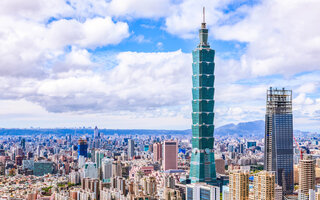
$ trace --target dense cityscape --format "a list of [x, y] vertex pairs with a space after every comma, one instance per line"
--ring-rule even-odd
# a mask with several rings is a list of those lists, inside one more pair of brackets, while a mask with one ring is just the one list
[[215, 96], [215, 67], [215, 50], [211, 49], [208, 40], [209, 31], [205, 19], [205, 12], [203, 8], [203, 19], [199, 33], [199, 43], [192, 53], [190, 64], [192, 68], [192, 92], [192, 118], [191, 131], [186, 131], [179, 134], [166, 134], [151, 131], [147, 134], [138, 131], [122, 133], [114, 130], [105, 135], [105, 129], [100, 130], [97, 126], [90, 128], [69, 129], [63, 133], [54, 133], [49, 130], [38, 134], [33, 134], [33, 129], [21, 129], [18, 134], [6, 134], [11, 130], [1, 129], [0, 140], [0, 199], [55, 200], [215, 200], [287, 200], [291, 199], [308, 200], [320, 200], [320, 135], [313, 133], [294, 134], [292, 95], [290, 88], [266, 88], [264, 132], [264, 137], [253, 131], [250, 135], [231, 134], [215, 135], [214, 118]]

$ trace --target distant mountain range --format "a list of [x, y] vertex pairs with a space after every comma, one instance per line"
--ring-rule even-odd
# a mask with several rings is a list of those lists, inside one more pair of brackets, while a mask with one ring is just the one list
[[[222, 136], [231, 135], [245, 137], [254, 137], [254, 136], [259, 138], [264, 137], [265, 125], [263, 120], [258, 120], [256, 121], [244, 122], [237, 124], [229, 124], [216, 128], [214, 134], [217, 136]], [[59, 128], [55, 129], [0, 129], [0, 135], [33, 135], [38, 134], [36, 135], [42, 134], [63, 135], [70, 134], [74, 135], [93, 134], [93, 129], [89, 128], [81, 128], [77, 129], [67, 128]], [[191, 129], [185, 130], [158, 130], [136, 129], [99, 129], [99, 131], [105, 135], [112, 135], [116, 134], [123, 135], [181, 135], [183, 134], [187, 135], [191, 135]], [[303, 132], [296, 130], [294, 132], [295, 134], [300, 133], [306, 133], [308, 132]]]
[[254, 136], [263, 137], [264, 135], [265, 128], [265, 124], [263, 120], [256, 120], [258, 121], [244, 122], [240, 123], [236, 125], [234, 124], [229, 124], [219, 127], [215, 129], [215, 135], [223, 136], [226, 135], [248, 136]]

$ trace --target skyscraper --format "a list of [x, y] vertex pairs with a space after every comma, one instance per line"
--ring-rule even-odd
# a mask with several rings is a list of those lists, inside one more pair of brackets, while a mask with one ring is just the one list
[[104, 182], [109, 182], [112, 177], [112, 167], [113, 159], [107, 158], [103, 158], [102, 161], [102, 178]]
[[153, 161], [160, 161], [162, 158], [162, 147], [161, 143], [154, 143], [153, 146]]
[[300, 160], [299, 167], [299, 199], [302, 200], [309, 200], [309, 191], [310, 189], [315, 190], [315, 186], [316, 184], [315, 179], [316, 175], [315, 170], [316, 162], [312, 157], [311, 155], [305, 155], [303, 159], [304, 160]]
[[281, 186], [282, 186], [284, 194], [289, 194], [293, 192], [293, 126], [292, 103], [292, 91], [283, 89], [275, 89], [271, 88], [267, 92], [267, 97], [265, 123], [265, 143], [264, 162], [264, 166], [265, 170], [270, 171], [276, 171], [276, 183]]
[[128, 158], [132, 159], [134, 155], [134, 140], [130, 139], [128, 141]]
[[78, 159], [80, 155], [81, 156], [87, 157], [87, 153], [88, 145], [86, 140], [80, 139], [78, 141]]
[[25, 142], [26, 141], [25, 138], [22, 138], [21, 141], [21, 146], [24, 151], [26, 149]]
[[104, 153], [101, 151], [96, 151], [95, 154], [95, 162], [97, 166], [97, 168], [100, 168], [101, 166], [102, 160], [104, 157]]
[[95, 140], [97, 138], [99, 138], [99, 128], [98, 130], [97, 126], [95, 126], [94, 132], [94, 136]]
[[205, 182], [211, 184], [216, 182], [216, 176], [214, 152], [214, 136], [213, 138], [214, 128], [213, 122], [214, 120], [214, 78], [214, 59], [215, 51], [211, 49], [208, 40], [208, 30], [206, 26], [204, 14], [203, 12], [203, 22], [199, 31], [200, 43], [194, 51], [192, 52], [193, 60], [192, 66], [193, 70], [192, 82], [193, 82], [192, 94], [193, 98], [192, 105], [192, 151], [190, 171], [190, 177], [192, 182]]
[[164, 141], [163, 148], [163, 170], [176, 169], [177, 169], [177, 162], [178, 150], [178, 146], [177, 141], [170, 140], [168, 141]]

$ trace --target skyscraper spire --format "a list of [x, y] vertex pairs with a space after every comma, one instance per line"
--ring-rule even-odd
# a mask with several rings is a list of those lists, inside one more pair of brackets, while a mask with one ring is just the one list
[[202, 27], [200, 28], [206, 28], [205, 15], [205, 7], [203, 7], [203, 18]]

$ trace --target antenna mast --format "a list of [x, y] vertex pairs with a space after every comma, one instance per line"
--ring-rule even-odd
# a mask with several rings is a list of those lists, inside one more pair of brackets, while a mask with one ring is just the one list
[[201, 25], [201, 28], [204, 29], [206, 28], [205, 15], [205, 7], [203, 7], [203, 21]]
[[205, 7], [203, 7], [203, 23], [205, 23]]

